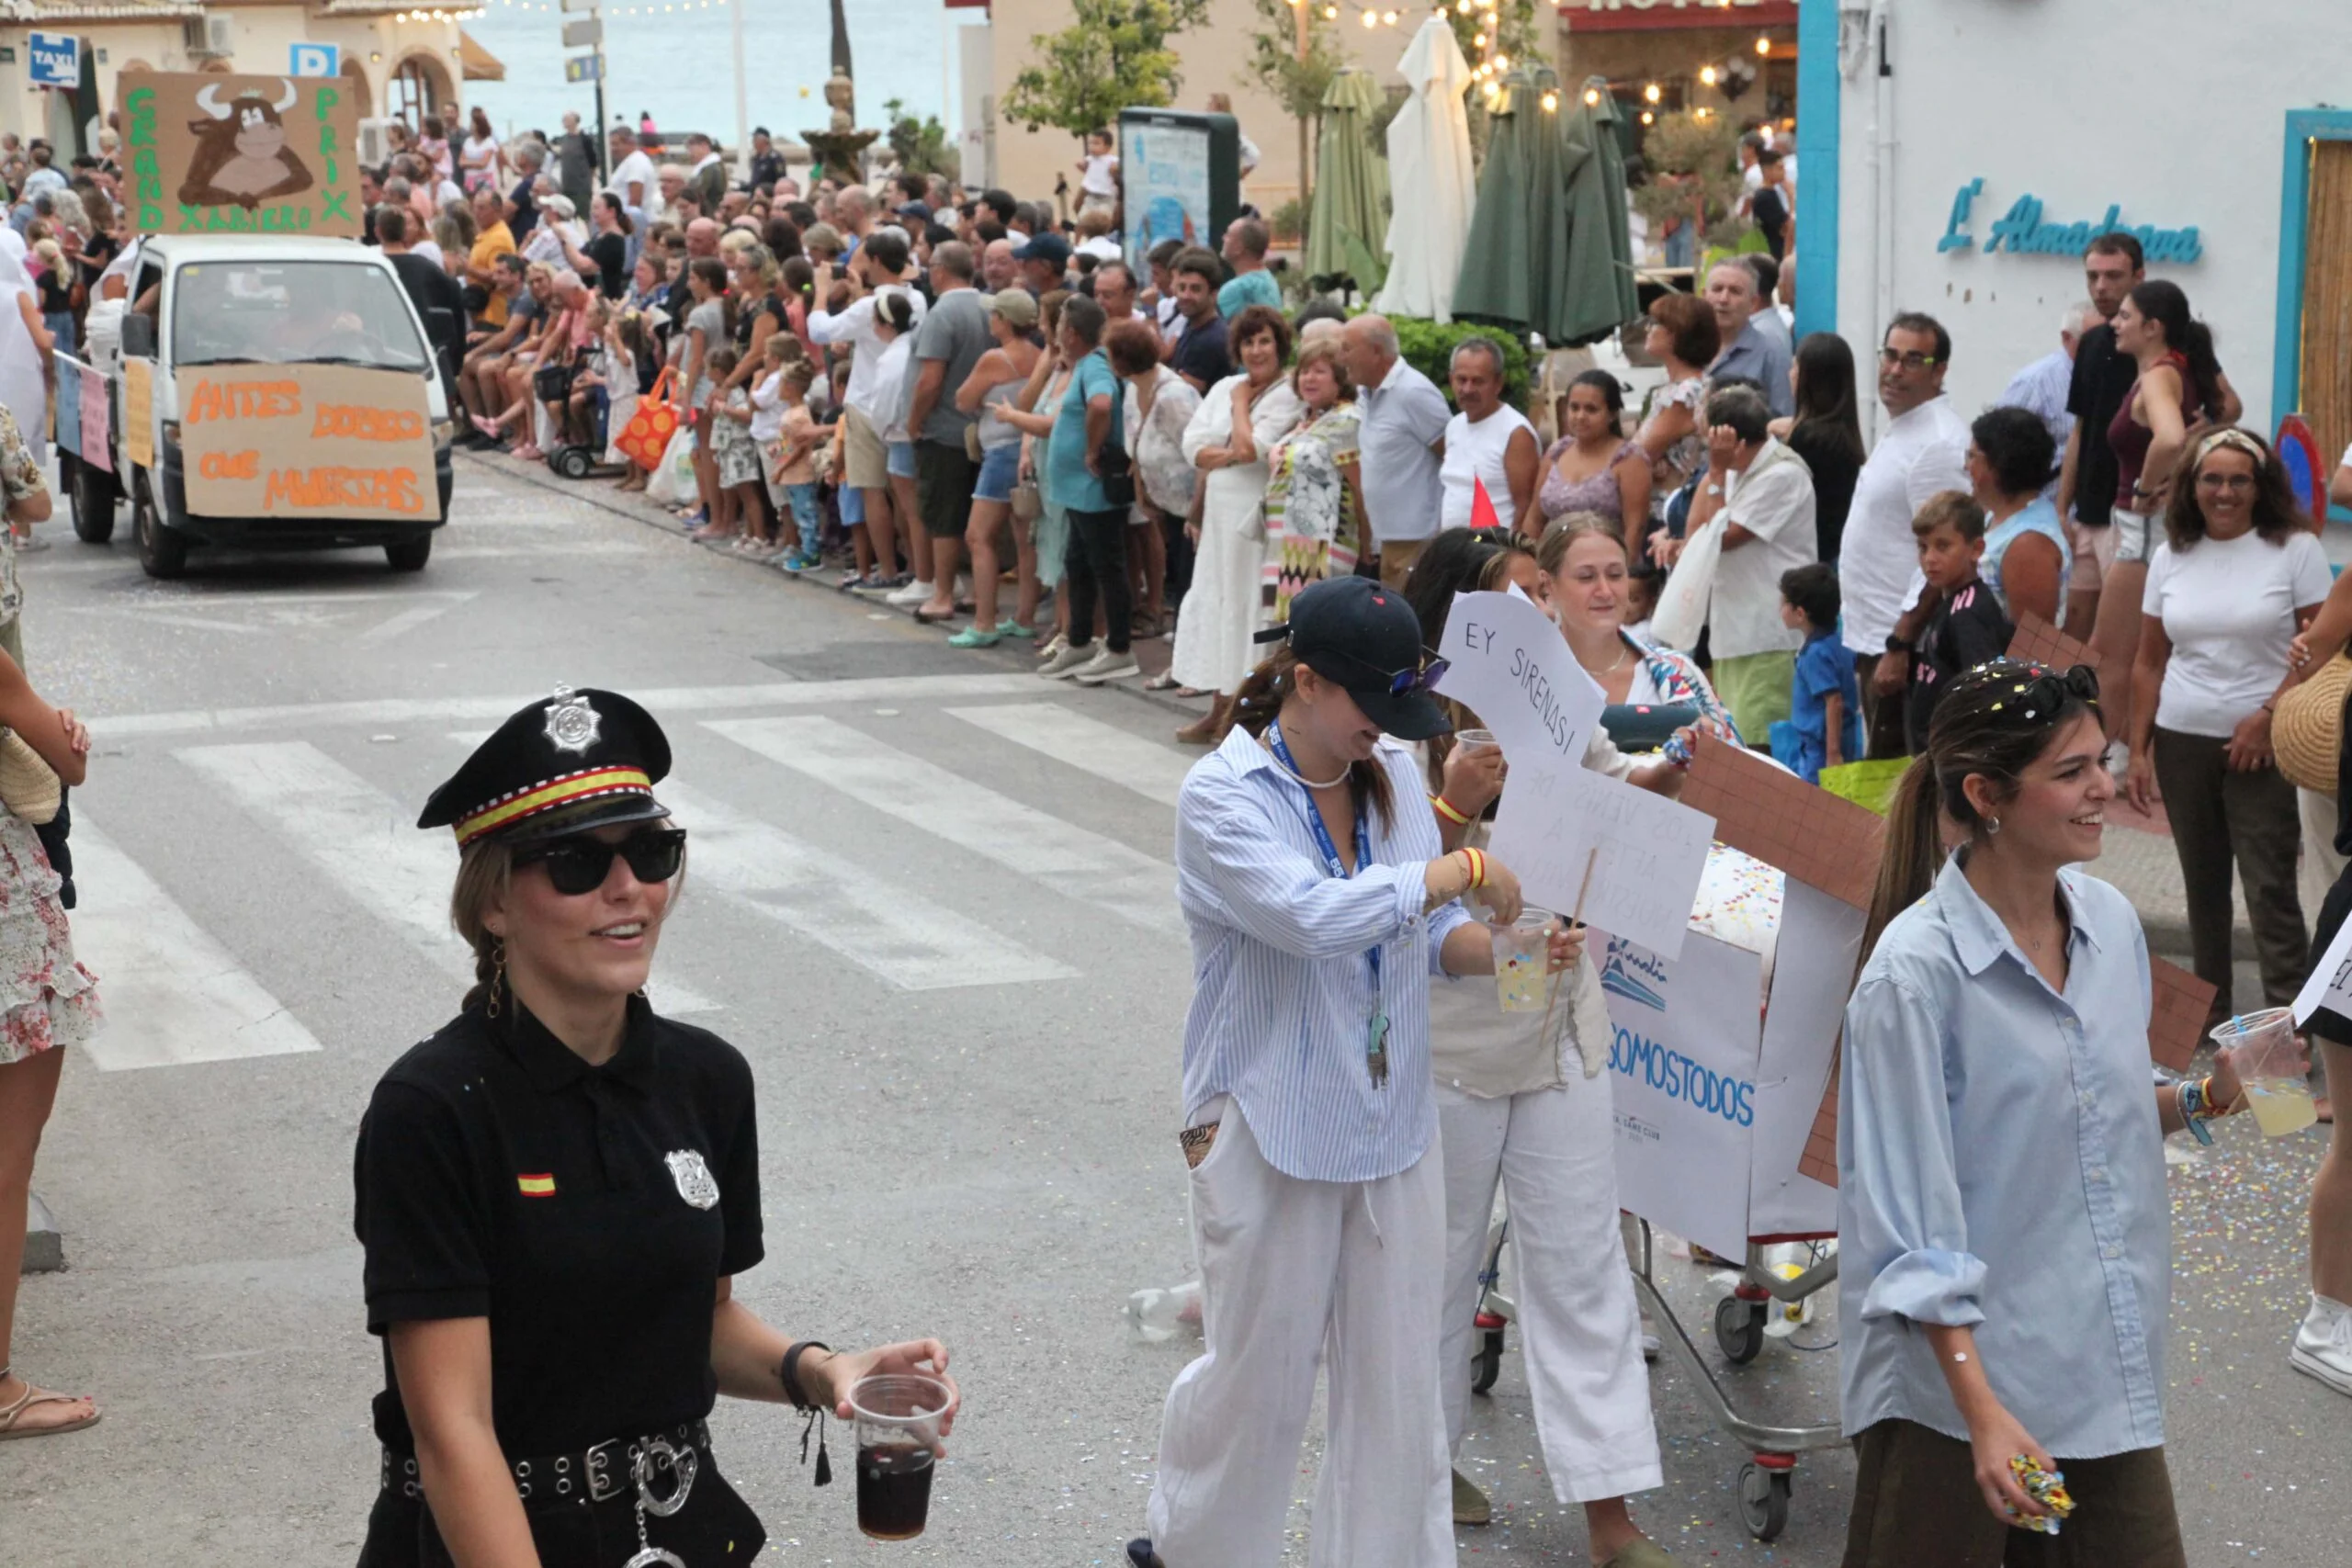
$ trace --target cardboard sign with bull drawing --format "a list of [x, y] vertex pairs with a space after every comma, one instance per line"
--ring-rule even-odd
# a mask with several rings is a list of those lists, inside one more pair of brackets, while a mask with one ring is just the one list
[[342, 79], [126, 72], [119, 81], [129, 167], [125, 191], [131, 226], [141, 233], [255, 233], [357, 237], [363, 223], [356, 156], [357, 111]]

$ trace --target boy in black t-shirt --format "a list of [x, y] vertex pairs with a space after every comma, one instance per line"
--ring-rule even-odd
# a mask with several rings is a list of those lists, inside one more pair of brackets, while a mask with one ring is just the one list
[[1921, 570], [1933, 604], [1928, 620], [1912, 645], [1905, 709], [1907, 741], [1914, 755], [1924, 752], [1933, 711], [1942, 693], [1959, 673], [2004, 655], [2014, 629], [1996, 596], [1978, 575], [1984, 547], [1986, 513], [1968, 494], [1953, 490], [1932, 496], [1912, 523]]

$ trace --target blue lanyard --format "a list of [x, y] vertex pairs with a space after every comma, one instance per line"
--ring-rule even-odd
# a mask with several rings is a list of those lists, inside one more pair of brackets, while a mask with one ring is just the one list
[[[1311, 793], [1298, 771], [1277, 723], [1270, 726], [1266, 733], [1271, 750], [1306, 795], [1306, 818], [1329, 875], [1340, 880], [1350, 876]], [[1385, 1085], [1386, 1075], [1385, 1038], [1388, 1026], [1381, 994], [1382, 946], [1376, 944], [1367, 952], [1372, 985], [1372, 1013], [1367, 1037], [1367, 1059], [1375, 1085]], [[1358, 871], [1372, 862], [1372, 852], [1366, 811], [1359, 802], [1355, 812], [1354, 828]]]

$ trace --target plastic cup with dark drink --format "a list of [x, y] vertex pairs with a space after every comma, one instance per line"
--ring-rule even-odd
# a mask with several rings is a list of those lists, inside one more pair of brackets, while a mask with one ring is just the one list
[[868, 1537], [883, 1540], [910, 1540], [925, 1529], [934, 1463], [939, 1452], [942, 1423], [953, 1397], [946, 1384], [937, 1379], [908, 1374], [884, 1374], [862, 1379], [852, 1387], [849, 1397], [854, 1417], [856, 1450], [856, 1487], [859, 1528]]

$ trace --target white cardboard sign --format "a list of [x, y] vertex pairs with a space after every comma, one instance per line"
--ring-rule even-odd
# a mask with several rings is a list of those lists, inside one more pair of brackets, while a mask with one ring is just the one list
[[2312, 1012], [2323, 1007], [2352, 1017], [2352, 919], [2346, 919], [2312, 972], [2293, 1003], [2293, 1012], [2298, 1024], [2306, 1021]]
[[1838, 1224], [1838, 1190], [1800, 1172], [1799, 1166], [1826, 1088], [1832, 1058], [1856, 971], [1866, 912], [1791, 877], [1787, 879], [1758, 1074], [1748, 1219], [1749, 1235], [1816, 1235], [1835, 1233]]
[[1581, 907], [1584, 921], [1669, 958], [1679, 955], [1714, 831], [1713, 818], [1647, 791], [1577, 766], [1521, 767], [1515, 762], [1499, 807], [1489, 852], [1518, 876], [1528, 901], [1566, 915]]
[[1749, 1190], [1736, 1174], [1749, 1169], [1755, 1117], [1760, 1028], [1761, 959], [1753, 953], [1694, 932], [1678, 958], [1668, 960], [1621, 937], [1609, 939], [1598, 953], [1611, 1029], [1609, 1066], [1614, 1111], [1618, 1201], [1623, 1208], [1729, 1258], [1743, 1258], [1748, 1233]]
[[1498, 592], [1457, 594], [1439, 652], [1451, 665], [1436, 685], [1444, 695], [1471, 708], [1495, 734], [1516, 776], [1540, 761], [1555, 759], [1568, 766], [1580, 766], [1592, 729], [1606, 705], [1603, 692], [1576, 660], [1559, 629], [1526, 597]]

